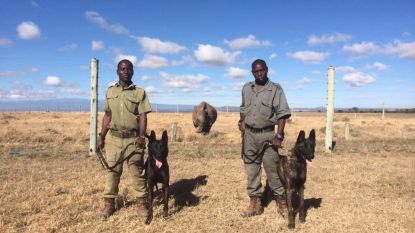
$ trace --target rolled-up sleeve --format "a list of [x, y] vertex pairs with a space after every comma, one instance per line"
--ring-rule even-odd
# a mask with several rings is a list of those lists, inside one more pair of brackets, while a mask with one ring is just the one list
[[142, 98], [139, 104], [138, 109], [138, 113], [140, 114], [144, 113], [148, 113], [151, 112], [151, 108], [148, 96], [145, 91], [143, 91]]
[[242, 89], [242, 101], [240, 109], [240, 112], [245, 114], [246, 110], [245, 99], [245, 94], [244, 96], [245, 90], [245, 85]]
[[104, 107], [104, 111], [107, 112], [111, 112], [109, 105], [108, 98], [108, 89], [105, 94]]
[[291, 115], [291, 111], [288, 104], [286, 97], [282, 88], [280, 87], [277, 89], [276, 98], [274, 98], [274, 103], [273, 103], [275, 110], [275, 112], [277, 119], [284, 118], [289, 118]]

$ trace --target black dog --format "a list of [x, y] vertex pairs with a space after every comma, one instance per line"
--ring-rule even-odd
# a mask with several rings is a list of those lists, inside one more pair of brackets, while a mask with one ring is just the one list
[[149, 208], [147, 217], [146, 224], [148, 224], [152, 221], [153, 215], [153, 210], [154, 188], [158, 183], [162, 183], [164, 193], [164, 197], [163, 202], [164, 202], [163, 215], [166, 218], [168, 215], [168, 209], [169, 187], [169, 167], [167, 162], [168, 150], [168, 138], [167, 131], [163, 131], [161, 140], [156, 140], [156, 136], [154, 131], [151, 131], [151, 133], [148, 137], [148, 158], [146, 162], [146, 172], [148, 191], [148, 200]]
[[287, 192], [288, 218], [288, 228], [295, 228], [295, 211], [293, 205], [294, 194], [299, 196], [299, 207], [297, 210], [299, 213], [299, 220], [303, 223], [305, 222], [304, 195], [304, 185], [306, 181], [307, 165], [307, 161], [311, 161], [314, 157], [315, 147], [315, 129], [311, 130], [308, 139], [305, 138], [305, 132], [301, 130], [299, 134], [295, 145], [290, 156], [280, 156], [277, 168], [278, 174], [284, 187]]

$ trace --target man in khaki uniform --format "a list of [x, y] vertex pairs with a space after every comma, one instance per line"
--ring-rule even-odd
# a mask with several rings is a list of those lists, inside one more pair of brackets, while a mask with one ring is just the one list
[[[134, 194], [137, 199], [137, 208], [139, 216], [145, 216], [147, 212], [146, 198], [147, 194], [144, 161], [145, 137], [147, 125], [147, 113], [151, 112], [149, 100], [146, 91], [132, 83], [132, 77], [134, 73], [133, 64], [128, 60], [122, 60], [118, 63], [117, 72], [120, 81], [106, 89], [105, 112], [102, 123], [102, 130], [98, 139], [97, 145], [98, 149], [106, 148], [107, 163], [110, 167], [115, 165], [119, 161], [125, 158], [132, 177], [132, 186]], [[123, 168], [123, 161], [113, 169], [107, 172], [104, 194], [105, 208], [99, 213], [104, 220], [115, 212], [115, 199], [118, 194], [118, 188]]]
[[[277, 203], [278, 211], [283, 217], [287, 212], [287, 207], [285, 195], [285, 190], [278, 176], [277, 169], [278, 155], [277, 151], [281, 144], [284, 138], [284, 134], [285, 120], [291, 116], [291, 114], [284, 92], [280, 85], [269, 80], [267, 75], [268, 69], [264, 60], [258, 59], [252, 63], [252, 73], [255, 78], [255, 82], [250, 82], [245, 84], [242, 91], [242, 103], [240, 109], [240, 118], [238, 125], [243, 137], [243, 157], [245, 169], [247, 176], [247, 192], [250, 199], [250, 204], [247, 210], [241, 213], [242, 218], [262, 214], [264, 210], [261, 201], [262, 192], [261, 175], [261, 164], [262, 162], [266, 173], [268, 183], [271, 190]], [[267, 140], [272, 143], [272, 147], [267, 147], [263, 145]], [[275, 134], [275, 126], [277, 123], [277, 134]]]

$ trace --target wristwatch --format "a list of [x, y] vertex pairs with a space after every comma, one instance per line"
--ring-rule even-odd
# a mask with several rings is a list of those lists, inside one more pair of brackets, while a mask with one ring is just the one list
[[280, 134], [281, 133], [277, 133], [276, 136], [277, 139], [281, 141], [285, 140], [284, 139], [284, 133]]

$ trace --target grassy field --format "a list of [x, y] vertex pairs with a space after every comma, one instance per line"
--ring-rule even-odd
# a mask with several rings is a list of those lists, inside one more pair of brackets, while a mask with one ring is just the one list
[[[287, 221], [276, 214], [276, 207], [274, 201], [267, 206], [263, 215], [242, 219], [238, 214], [249, 205], [245, 189], [246, 179], [240, 155], [240, 135], [237, 128], [238, 113], [220, 113], [210, 135], [205, 137], [195, 134], [190, 114], [150, 113], [148, 130], [154, 129], [159, 137], [163, 129], [168, 130], [171, 137], [171, 123], [178, 122], [177, 143], [170, 142], [169, 162], [171, 171], [171, 181], [170, 216], [165, 221], [162, 217], [162, 206], [159, 199], [156, 206], [154, 219], [151, 225], [144, 225], [144, 219], [137, 218], [129, 184], [130, 180], [128, 169], [124, 172], [121, 182], [119, 197], [117, 201], [118, 211], [104, 223], [96, 217], [103, 204], [102, 196], [104, 173], [96, 157], [88, 156], [89, 138], [89, 113], [40, 113], [0, 113], [0, 157], [0, 232], [213, 232], [217, 233], [240, 232], [294, 232], [287, 229]], [[286, 126], [286, 140], [284, 144], [286, 149], [292, 147], [299, 131], [316, 129], [317, 135], [316, 158], [308, 171], [305, 195], [307, 210], [306, 223], [301, 224], [297, 221], [295, 232], [415, 232], [415, 114], [387, 114], [383, 121], [378, 114], [335, 114], [334, 129], [335, 151], [330, 154], [324, 153], [325, 117], [324, 113], [297, 113]], [[344, 135], [345, 121], [350, 123], [350, 139], [346, 141]]]

